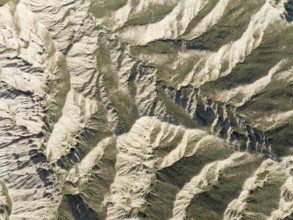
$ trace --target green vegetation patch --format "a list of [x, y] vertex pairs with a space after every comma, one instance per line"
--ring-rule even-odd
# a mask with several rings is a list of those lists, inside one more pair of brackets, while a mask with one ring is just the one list
[[[259, 11], [261, 7], [265, 2], [265, 0], [255, 1], [248, 3], [244, 0], [237, 0], [239, 1], [234, 1], [228, 4], [224, 14], [221, 18], [218, 23], [213, 26], [206, 32], [199, 37], [188, 42], [186, 47], [190, 49], [204, 48], [215, 51], [219, 49], [222, 46], [232, 41], [234, 41], [240, 38], [247, 28], [252, 16], [258, 11]], [[199, 22], [197, 19], [190, 24], [193, 26], [198, 22]]]
[[286, 179], [283, 172], [279, 171], [278, 173], [273, 173], [274, 177], [271, 178], [269, 177], [262, 187], [257, 188], [251, 192], [247, 200], [247, 203], [246, 208], [247, 212], [252, 212], [261, 214], [266, 216], [270, 216], [272, 211], [278, 208], [279, 207], [279, 203], [281, 191], [281, 187]]
[[102, 203], [105, 195], [109, 192], [110, 186], [113, 182], [115, 177], [116, 172], [115, 168], [116, 158], [116, 146], [114, 141], [105, 147], [103, 158], [102, 156], [101, 160], [96, 161], [96, 165], [93, 168], [89, 177], [89, 179], [85, 186], [83, 186], [84, 190], [80, 193], [85, 202], [90, 205], [90, 206], [96, 213], [99, 217], [98, 219], [106, 219], [106, 207], [104, 207]]
[[72, 147], [67, 155], [61, 157], [58, 161], [58, 165], [65, 169], [69, 170], [78, 162], [84, 158], [98, 143], [98, 142], [112, 134], [108, 126], [107, 116], [107, 112], [102, 104], [100, 104], [97, 112], [94, 113], [87, 121], [83, 130], [75, 136], [77, 143], [76, 145]]
[[267, 136], [269, 140], [269, 141], [272, 145], [272, 149], [275, 154], [279, 157], [291, 155], [292, 153], [293, 141], [292, 136], [293, 138], [293, 122], [292, 118], [289, 122], [285, 123], [274, 129], [267, 132]]
[[[277, 28], [278, 24], [276, 24], [269, 29], [271, 30], [264, 32], [264, 38], [262, 44], [258, 48], [254, 49], [250, 55], [246, 57], [244, 63], [238, 63], [229, 75], [207, 83], [201, 87], [204, 92], [214, 95], [220, 91], [234, 88], [240, 85], [244, 85], [252, 83], [262, 77], [268, 74], [269, 71], [283, 59], [290, 58], [293, 56], [293, 43], [291, 34], [293, 30], [293, 28], [289, 27], [280, 31], [274, 31], [274, 28]], [[279, 87], [283, 87], [279, 83]]]
[[171, 4], [165, 3], [167, 4], [162, 5], [154, 4], [150, 5], [144, 10], [140, 12], [135, 14], [131, 14], [131, 15], [125, 26], [132, 25], [144, 25], [152, 23], [155, 23], [161, 20], [168, 14], [172, 11], [176, 4], [171, 2]]
[[253, 154], [253, 160], [239, 161], [239, 165], [235, 164], [231, 167], [227, 168], [221, 173], [219, 178], [218, 183], [210, 187], [210, 190], [197, 195], [193, 198], [190, 205], [187, 209], [187, 215], [186, 219], [209, 219], [218, 220], [223, 219], [223, 215], [225, 210], [230, 202], [234, 199], [238, 197], [241, 191], [243, 184], [247, 178], [251, 176], [261, 163], [262, 161], [261, 157]]
[[2, 200], [1, 202], [0, 205], [0, 211], [4, 211], [4, 212], [6, 211], [8, 216], [9, 215], [10, 215], [12, 211], [12, 202], [10, 197], [9, 194], [8, 190], [5, 184], [0, 180], [0, 193], [2, 198], [3, 199], [4, 196], [4, 201]]
[[46, 117], [44, 118], [46, 129], [49, 133], [52, 131], [55, 124], [58, 121], [62, 114], [62, 110], [65, 104], [67, 95], [70, 89], [70, 78], [69, 73], [67, 69], [67, 63], [65, 58], [61, 57], [56, 63], [56, 67], [57, 71], [53, 74], [49, 76], [49, 80], [46, 81], [46, 93], [50, 95], [50, 100], [54, 100], [52, 101], [46, 100], [46, 105], [45, 103], [46, 111]]
[[195, 18], [193, 18], [191, 22], [189, 24], [183, 36], [188, 34], [192, 31], [191, 30], [195, 28], [204, 17], [208, 15], [208, 14], [216, 5], [218, 1], [216, 0], [210, 0], [205, 6], [198, 14]]
[[141, 54], [145, 54], [149, 55], [154, 54], [172, 54], [176, 53], [181, 49], [181, 45], [176, 41], [168, 40], [159, 40], [157, 41], [151, 42], [146, 45], [140, 46], [132, 46], [131, 49], [131, 53], [136, 56], [140, 55]]
[[[162, 159], [170, 152], [178, 146], [182, 140], [184, 134], [184, 130], [182, 129], [178, 131], [176, 131], [175, 129], [167, 135], [166, 138], [161, 141], [160, 144], [154, 151], [155, 158], [162, 158]], [[168, 141], [165, 140], [169, 138], [171, 137], [172, 138]], [[163, 160], [157, 160], [161, 162]]]
[[198, 174], [205, 165], [213, 161], [226, 158], [232, 153], [232, 149], [229, 148], [216, 141], [215, 142], [198, 150], [194, 156], [188, 157], [183, 158], [176, 162], [172, 165], [156, 172], [156, 178], [153, 182], [146, 197], [147, 204], [144, 208], [144, 219], [167, 219], [172, 217], [173, 204], [175, 200], [177, 194], [184, 185], [186, 183], [190, 181], [192, 177]]
[[119, 79], [117, 75], [115, 64], [111, 63], [110, 55], [111, 45], [107, 45], [106, 42], [99, 42], [99, 47], [97, 51], [97, 67], [102, 75], [102, 77], [106, 92], [113, 106], [114, 111], [118, 114], [119, 120], [118, 128], [116, 132], [119, 133], [127, 132], [132, 126], [138, 117], [138, 112], [133, 99], [129, 94], [123, 91], [119, 90]]
[[[150, 63], [156, 67], [158, 71], [157, 73], [159, 79], [168, 83], [168, 85], [175, 87], [185, 79], [190, 72], [193, 68], [196, 63], [200, 58], [198, 54], [189, 54], [181, 55], [187, 52], [184, 48], [185, 41], [179, 40], [159, 40], [157, 41], [151, 42], [146, 45], [142, 46], [131, 46], [131, 53], [140, 59], [148, 59], [148, 56], [152, 56], [151, 61], [149, 60]], [[175, 69], [174, 68], [175, 63], [180, 60]], [[156, 60], [155, 57], [159, 57]], [[201, 65], [198, 66], [201, 67]]]
[[0, 0], [0, 7], [4, 5], [10, 1], [8, 0]]
[[126, 5], [127, 4], [127, 0], [109, 0], [103, 1], [99, 0], [95, 0], [91, 5], [89, 11], [92, 14], [96, 17], [99, 18], [103, 17], [107, 15], [112, 11], [118, 10], [120, 8]]
[[[252, 120], [260, 117], [267, 116], [275, 113], [288, 111], [292, 110], [293, 106], [293, 83], [288, 84], [280, 82], [278, 82], [276, 87], [271, 84], [261, 93], [255, 96], [248, 102], [237, 110], [245, 115], [249, 115], [249, 119]], [[251, 114], [253, 111], [253, 115]]]

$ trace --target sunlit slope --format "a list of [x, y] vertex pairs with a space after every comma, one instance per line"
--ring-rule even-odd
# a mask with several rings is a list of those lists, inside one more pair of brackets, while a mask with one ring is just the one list
[[293, 2], [289, 0], [260, 0], [249, 2], [242, 0], [106, 0], [52, 0], [13, 0], [0, 2], [0, 219], [58, 219], [62, 220], [139, 219], [162, 220], [201, 219], [205, 220], [218, 219], [232, 220], [253, 219], [289, 220], [293, 218], [292, 150], [293, 140]]

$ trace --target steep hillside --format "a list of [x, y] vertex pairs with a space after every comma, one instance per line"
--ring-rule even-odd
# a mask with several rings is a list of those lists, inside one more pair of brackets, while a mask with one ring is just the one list
[[293, 0], [258, 0], [249, 2], [244, 0], [24, 0], [0, 0], [0, 219], [21, 220], [25, 219], [95, 220], [141, 219], [158, 220], [170, 219], [177, 220], [263, 220], [293, 220]]

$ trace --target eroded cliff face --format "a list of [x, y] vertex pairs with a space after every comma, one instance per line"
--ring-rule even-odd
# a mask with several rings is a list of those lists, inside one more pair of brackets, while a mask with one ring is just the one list
[[293, 218], [293, 101], [293, 45], [292, 0], [261, 0], [249, 2], [242, 0], [196, 0], [71, 0], [46, 1], [42, 0], [12, 0], [0, 2], [0, 219], [116, 219], [223, 219], [227, 220], [254, 219], [288, 220]]

